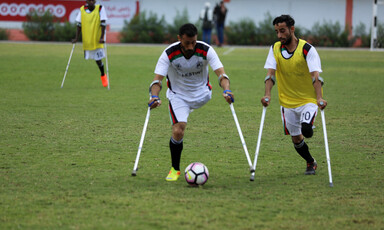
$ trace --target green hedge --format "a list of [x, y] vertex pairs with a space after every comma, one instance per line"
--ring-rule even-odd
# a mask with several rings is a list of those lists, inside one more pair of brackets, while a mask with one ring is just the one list
[[71, 41], [71, 39], [75, 37], [76, 31], [76, 25], [72, 23], [67, 22], [63, 23], [60, 23], [59, 19], [54, 16], [48, 11], [47, 11], [42, 14], [38, 14], [35, 10], [27, 15], [27, 21], [23, 23], [24, 34], [31, 40], [38, 41]]
[[380, 48], [384, 48], [384, 24], [378, 24], [377, 31], [377, 47]]
[[27, 21], [23, 23], [24, 34], [31, 40], [40, 41], [52, 41], [54, 36], [54, 23], [57, 19], [48, 11], [44, 12], [45, 13], [41, 15], [35, 11], [33, 11], [27, 15]]
[[0, 40], [8, 40], [9, 36], [9, 34], [6, 29], [4, 29], [0, 28]]
[[339, 22], [333, 23], [324, 21], [322, 25], [318, 22], [314, 24], [311, 31], [308, 32], [307, 38], [311, 43], [312, 44], [316, 46], [331, 47], [346, 47], [350, 46], [350, 44], [348, 38], [349, 31], [346, 28], [342, 29], [340, 24]]
[[134, 17], [129, 23], [125, 20], [124, 26], [121, 32], [120, 42], [141, 43], [163, 43], [164, 41], [166, 26], [164, 15], [162, 18], [158, 18], [156, 14], [151, 12], [147, 18], [147, 12], [142, 12]]
[[[172, 24], [168, 25], [165, 22], [163, 16], [160, 20], [155, 13], [150, 13], [148, 17], [146, 11], [137, 16], [130, 22], [125, 22], [125, 26], [121, 32], [120, 42], [147, 43], [147, 42], [156, 43], [170, 43], [177, 40], [178, 28], [183, 24], [189, 21], [188, 13], [186, 8], [182, 13], [178, 12]], [[276, 34], [272, 22], [274, 17], [269, 13], [265, 13], [265, 19], [256, 25], [252, 19], [248, 18], [241, 19], [237, 22], [229, 22], [225, 29], [226, 42], [231, 45], [270, 45], [277, 40]], [[322, 23], [316, 22], [311, 30], [306, 30], [296, 25], [295, 32], [296, 36], [307, 40], [312, 44], [316, 46], [339, 47], [348, 47], [353, 45], [357, 38], [362, 39], [362, 46], [369, 46], [370, 35], [365, 34], [365, 28], [360, 28], [358, 35], [348, 40], [348, 31], [341, 27], [339, 22], [334, 23], [325, 21]], [[199, 38], [201, 38], [201, 23], [198, 21], [195, 25], [200, 29]], [[377, 42], [383, 44], [382, 39]]]
[[[177, 37], [180, 27], [184, 24], [190, 22], [187, 8], [181, 12], [177, 11], [176, 15], [172, 24], [166, 24], [164, 17], [159, 18], [155, 13], [151, 12], [149, 14], [145, 11], [136, 16], [129, 22], [125, 21], [124, 26], [120, 33], [120, 42], [127, 43], [172, 43], [177, 41]], [[200, 22], [196, 22], [195, 24], [197, 28], [200, 28]], [[199, 38], [201, 38], [201, 31], [199, 34]]]
[[[164, 16], [158, 17], [156, 13], [150, 12], [142, 12], [134, 17], [130, 22], [125, 21], [124, 26], [120, 34], [120, 41], [124, 43], [171, 43], [177, 41], [177, 35], [180, 26], [185, 23], [190, 22], [187, 8], [180, 12], [178, 10], [173, 22], [170, 25], [165, 22]], [[305, 39], [315, 46], [336, 47], [350, 47], [354, 45], [357, 40], [360, 40], [361, 47], [370, 47], [370, 32], [366, 33], [366, 28], [364, 24], [360, 23], [354, 30], [354, 37], [348, 38], [349, 31], [342, 27], [338, 21], [334, 23], [325, 21], [321, 23], [317, 21], [309, 31], [298, 26], [294, 27], [296, 36]], [[236, 22], [229, 22], [225, 29], [226, 42], [231, 45], [270, 45], [277, 40], [276, 34], [272, 22], [274, 17], [269, 13], [265, 13], [265, 19], [257, 24], [251, 18], [244, 18]], [[62, 23], [47, 11], [43, 15], [33, 11], [27, 15], [27, 21], [23, 23], [24, 34], [31, 40], [44, 41], [69, 41], [76, 36], [76, 25], [68, 22]], [[384, 47], [384, 24], [378, 24], [378, 47]], [[8, 35], [6, 31], [0, 29], [0, 39], [8, 39]], [[198, 20], [195, 24], [199, 30], [198, 38], [201, 39], [201, 22]]]

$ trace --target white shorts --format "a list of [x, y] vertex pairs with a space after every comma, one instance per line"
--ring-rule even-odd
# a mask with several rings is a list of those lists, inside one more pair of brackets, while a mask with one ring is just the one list
[[187, 121], [189, 114], [194, 110], [192, 109], [197, 109], [201, 107], [205, 104], [211, 99], [212, 91], [208, 91], [207, 93], [197, 100], [193, 102], [189, 102], [184, 100], [176, 94], [174, 93], [170, 93], [168, 94], [169, 106], [169, 110], [170, 118], [172, 125], [179, 122], [187, 122]]
[[97, 61], [103, 59], [105, 56], [104, 49], [102, 48], [98, 48], [100, 49], [90, 50], [84, 50], [84, 58], [87, 60], [92, 59]]
[[317, 105], [312, 103], [308, 103], [308, 104], [295, 108], [285, 108], [281, 105], [281, 116], [284, 128], [285, 135], [298, 136], [302, 134], [301, 129], [301, 123], [305, 123], [313, 125], [314, 122], [317, 115], [318, 106]]

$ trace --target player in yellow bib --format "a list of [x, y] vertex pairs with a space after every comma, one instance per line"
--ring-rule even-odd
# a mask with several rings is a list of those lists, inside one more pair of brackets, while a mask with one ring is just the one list
[[104, 87], [108, 87], [108, 79], [104, 71], [104, 65], [102, 60], [105, 56], [104, 49], [104, 37], [107, 17], [105, 9], [102, 5], [95, 5], [96, 0], [87, 0], [85, 5], [80, 8], [80, 11], [76, 18], [77, 26], [76, 36], [71, 42], [75, 44], [81, 31], [83, 44], [84, 56], [85, 59], [91, 59], [95, 60], [100, 70], [101, 74], [101, 80]]
[[322, 90], [323, 80], [319, 75], [322, 71], [320, 58], [315, 48], [304, 40], [298, 39], [295, 35], [294, 19], [288, 15], [282, 15], [274, 19], [273, 23], [277, 36], [280, 41], [276, 42], [270, 49], [264, 68], [268, 70], [265, 80], [265, 94], [260, 101], [264, 106], [268, 106], [271, 101], [271, 91], [273, 86], [277, 81], [279, 100], [281, 107], [281, 115], [284, 127], [285, 134], [290, 135], [296, 150], [307, 163], [305, 175], [314, 175], [317, 167], [317, 163], [310, 153], [308, 146], [304, 141], [304, 137], [309, 138], [313, 136], [313, 124], [317, 114], [318, 108], [323, 109], [327, 106], [327, 102], [323, 98], [323, 94]]

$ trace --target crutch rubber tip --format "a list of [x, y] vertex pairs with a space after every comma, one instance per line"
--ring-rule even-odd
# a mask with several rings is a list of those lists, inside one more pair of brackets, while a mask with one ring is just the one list
[[333, 183], [330, 183], [329, 186], [332, 187], [333, 187]]
[[134, 170], [131, 175], [134, 176], [136, 176], [136, 171]]
[[252, 175], [251, 174], [250, 181], [254, 181], [254, 176]]

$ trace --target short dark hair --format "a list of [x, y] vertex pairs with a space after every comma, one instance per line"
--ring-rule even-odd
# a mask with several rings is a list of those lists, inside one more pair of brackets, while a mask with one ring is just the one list
[[198, 34], [198, 31], [196, 27], [194, 27], [196, 26], [190, 23], [188, 23], [183, 25], [182, 25], [179, 30], [179, 35], [180, 37], [185, 34], [186, 35], [189, 37], [193, 37]]
[[295, 22], [295, 20], [289, 15], [282, 15], [278, 17], [276, 17], [273, 21], [273, 25], [278, 25], [276, 24], [285, 22], [287, 26], [287, 27], [291, 27], [294, 26]]

